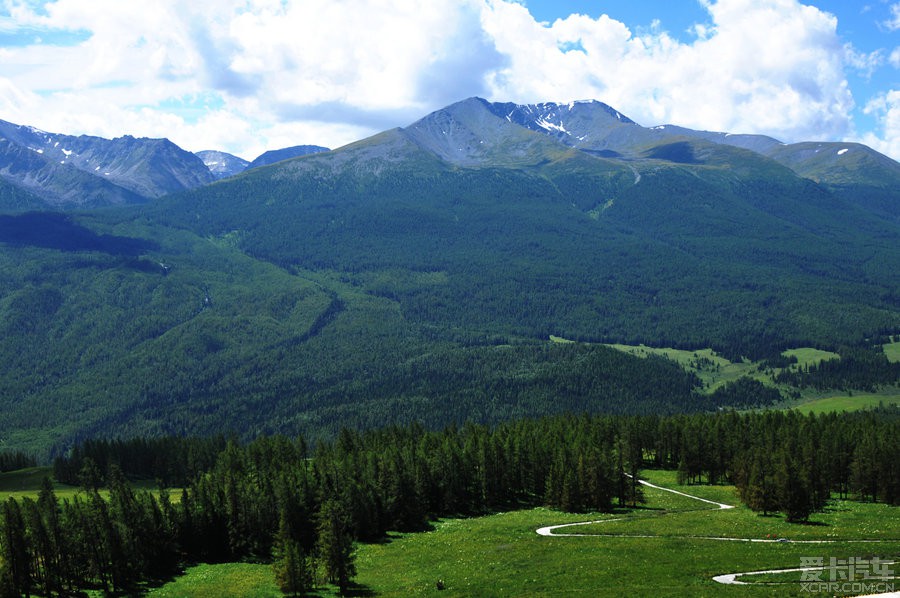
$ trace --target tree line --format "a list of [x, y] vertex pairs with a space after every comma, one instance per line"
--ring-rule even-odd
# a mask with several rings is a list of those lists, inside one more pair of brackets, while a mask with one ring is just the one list
[[827, 360], [798, 369], [785, 369], [774, 377], [776, 382], [802, 388], [812, 387], [818, 390], [833, 389], [855, 389], [873, 392], [880, 386], [900, 384], [900, 362], [890, 362], [880, 345], [868, 346], [843, 347], [839, 352], [840, 358]]
[[[166, 579], [189, 562], [272, 561], [274, 574], [285, 593], [299, 593], [330, 581], [346, 592], [355, 576], [353, 542], [382, 540], [389, 530], [412, 531], [427, 529], [429, 520], [443, 516], [462, 516], [543, 505], [569, 511], [601, 511], [640, 502], [639, 470], [646, 467], [674, 469], [683, 483], [735, 483], [744, 502], [757, 511], [783, 511], [790, 520], [805, 520], [833, 494], [900, 505], [900, 408], [882, 408], [871, 412], [804, 416], [794, 412], [720, 413], [667, 416], [572, 415], [519, 420], [492, 426], [466, 424], [432, 432], [417, 424], [362, 432], [343, 430], [334, 440], [309, 448], [301, 438], [265, 437], [244, 445], [228, 440], [217, 454], [213, 464], [184, 487], [175, 501], [167, 491], [134, 490], [121, 466], [130, 467], [135, 462], [122, 457], [139, 445], [166, 454], [187, 441], [173, 438], [142, 444], [138, 441], [105, 443], [57, 460], [58, 471], [71, 472], [78, 454], [84, 492], [60, 501], [46, 481], [37, 499], [7, 500], [0, 511], [0, 595], [70, 595], [90, 588], [112, 593], [132, 592], [147, 580]], [[88, 453], [107, 457], [106, 464], [96, 464]], [[179, 472], [185, 464], [159, 459]], [[108, 488], [108, 500], [99, 491], [100, 482]]]
[[5, 472], [17, 470], [36, 466], [37, 463], [34, 457], [20, 451], [0, 451], [0, 472]]

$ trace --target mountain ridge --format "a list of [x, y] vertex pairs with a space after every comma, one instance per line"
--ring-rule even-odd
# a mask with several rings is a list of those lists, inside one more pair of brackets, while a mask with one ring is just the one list
[[[5, 180], [43, 198], [52, 207], [76, 206], [91, 207], [148, 201], [170, 193], [211, 183], [214, 179], [209, 170], [198, 157], [182, 149], [167, 139], [136, 138], [129, 135], [111, 139], [83, 135], [73, 136], [46, 132], [32, 127], [0, 121], [0, 137], [3, 141], [0, 174]], [[36, 171], [43, 173], [40, 177], [29, 176]]]
[[[398, 130], [424, 148], [456, 166], [493, 165], [527, 167], [563, 158], [567, 153], [563, 146], [597, 157], [628, 163], [652, 158], [678, 162], [693, 151], [690, 145], [699, 141], [749, 150], [791, 168], [795, 173], [837, 191], [849, 188], [870, 190], [875, 197], [865, 201], [884, 214], [900, 218], [891, 199], [884, 194], [900, 176], [900, 164], [862, 144], [850, 142], [803, 142], [788, 144], [764, 135], [724, 133], [689, 129], [674, 124], [643, 127], [614, 108], [595, 99], [561, 103], [515, 104], [472, 97], [435, 111]], [[137, 203], [200, 186], [259, 167], [330, 150], [322, 146], [302, 145], [268, 151], [250, 162], [214, 149], [191, 155], [166, 139], [137, 139], [128, 135], [116, 139], [48, 133], [32, 127], [0, 121], [0, 139], [5, 139], [0, 175], [12, 184], [44, 198], [51, 207], [93, 207], [108, 204]], [[18, 148], [27, 148], [38, 156], [27, 156]], [[71, 173], [70, 166], [90, 176]], [[43, 173], [29, 177], [21, 172]], [[552, 150], [548, 139], [558, 143]]]
[[[113, 430], [129, 436], [234, 431], [245, 438], [264, 433], [332, 435], [343, 426], [369, 427], [418, 420], [431, 424], [483, 422], [561, 411], [658, 413], [709, 406], [698, 394], [670, 395], [671, 379], [694, 385], [671, 363], [614, 358], [601, 343], [714, 350], [734, 360], [779, 358], [785, 349], [867, 347], [900, 330], [900, 183], [888, 158], [852, 145], [790, 148], [759, 138], [740, 138], [739, 143], [782, 150], [806, 176], [765, 154], [722, 141], [731, 136], [641, 127], [599, 102], [517, 108], [473, 98], [332, 151], [293, 158], [142, 203], [59, 213], [0, 214], [0, 408], [6, 417], [1, 439], [8, 445], [63, 451], [74, 441]], [[865, 168], [871, 159], [878, 168], [862, 177], [816, 181], [838, 163]], [[23, 205], [31, 200], [4, 181], [0, 193]], [[551, 335], [577, 341], [564, 347], [549, 342]]]

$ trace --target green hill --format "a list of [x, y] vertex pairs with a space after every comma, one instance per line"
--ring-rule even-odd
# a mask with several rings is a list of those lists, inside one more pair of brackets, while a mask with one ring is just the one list
[[550, 334], [573, 340], [690, 349], [710, 347], [727, 357], [766, 358], [793, 347], [837, 348], [900, 331], [900, 232], [895, 191], [886, 189], [876, 204], [816, 182], [759, 153], [705, 139], [648, 132], [599, 103], [577, 106], [581, 137], [608, 131], [630, 143], [618, 158], [599, 141], [582, 150], [561, 141], [564, 121], [549, 136], [539, 130], [547, 115], [526, 127], [486, 102], [472, 99], [429, 116], [406, 129], [395, 129], [340, 149], [290, 160], [150, 203], [61, 216], [45, 212], [0, 216], [0, 356], [5, 364], [0, 383], [3, 445], [45, 453], [93, 435], [236, 432], [249, 437], [266, 431], [330, 436], [342, 425], [365, 427], [417, 419], [434, 426], [471, 419], [484, 422], [563, 411], [670, 412], [716, 408], [698, 392], [698, 380], [669, 361], [628, 356], [602, 346], [550, 344]]

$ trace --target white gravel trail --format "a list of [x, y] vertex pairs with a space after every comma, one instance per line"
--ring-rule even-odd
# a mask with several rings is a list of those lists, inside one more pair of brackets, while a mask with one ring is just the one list
[[[542, 536], [565, 537], [608, 537], [631, 538], [659, 538], [659, 535], [633, 534], [606, 534], [574, 533], [570, 532], [558, 533], [556, 531], [566, 528], [619, 521], [625, 518], [612, 518], [610, 519], [596, 520], [548, 526], [537, 529], [536, 533]], [[740, 542], [765, 543], [777, 543], [788, 542], [800, 544], [859, 543], [878, 543], [884, 540], [789, 540], [782, 538], [744, 538], [705, 536], [689, 536], [670, 536], [673, 537], [706, 540]], [[713, 577], [715, 582], [731, 585], [749, 585], [748, 582], [738, 581], [739, 577], [756, 575], [810, 571], [824, 569], [824, 567], [797, 568], [744, 572], [724, 574]], [[679, 495], [716, 506], [720, 510], [732, 509], [736, 506], [717, 502], [656, 485], [644, 480], [638, 480], [641, 485]], [[881, 594], [874, 594], [857, 598], [900, 598], [900, 591]]]

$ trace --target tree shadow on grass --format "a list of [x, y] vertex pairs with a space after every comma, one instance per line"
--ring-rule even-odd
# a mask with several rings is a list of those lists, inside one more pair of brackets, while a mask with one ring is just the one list
[[348, 589], [343, 595], [353, 597], [357, 597], [376, 596], [375, 592], [370, 588], [363, 584], [351, 583]]

